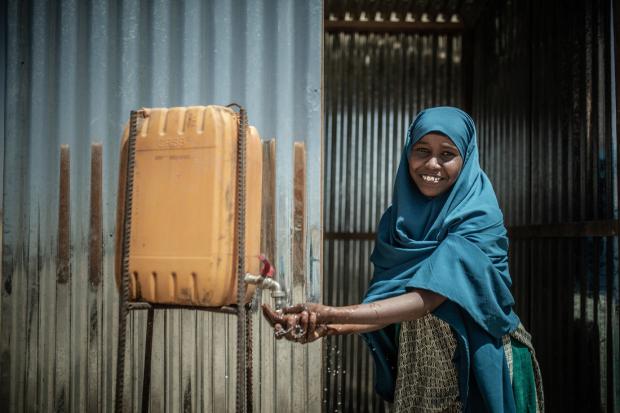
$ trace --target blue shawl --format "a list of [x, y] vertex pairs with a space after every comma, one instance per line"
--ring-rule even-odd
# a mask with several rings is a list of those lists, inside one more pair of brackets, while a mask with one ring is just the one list
[[[392, 204], [381, 217], [371, 261], [374, 265], [374, 275], [364, 299], [365, 303], [400, 295], [415, 288], [429, 290], [446, 297], [446, 301], [434, 311], [435, 315], [449, 324], [457, 337], [456, 367], [458, 372], [460, 397], [466, 412], [515, 412], [515, 407], [507, 364], [503, 351], [502, 336], [516, 329], [520, 321], [513, 311], [514, 301], [510, 291], [511, 281], [508, 269], [508, 241], [502, 214], [490, 181], [479, 165], [474, 122], [465, 112], [453, 107], [436, 107], [420, 112], [408, 131], [394, 185]], [[457, 147], [463, 160], [461, 172], [451, 189], [434, 198], [428, 198], [421, 193], [409, 175], [408, 155], [412, 145], [430, 132], [437, 132], [450, 138]], [[393, 401], [398, 347], [398, 325], [391, 325], [379, 331], [362, 335], [371, 349], [375, 364], [375, 389], [386, 400]]]

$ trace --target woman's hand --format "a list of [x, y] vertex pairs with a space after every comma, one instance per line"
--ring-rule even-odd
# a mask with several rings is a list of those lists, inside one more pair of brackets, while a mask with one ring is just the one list
[[330, 329], [326, 324], [317, 324], [318, 316], [324, 307], [327, 307], [320, 304], [309, 303], [307, 304], [302, 304], [276, 311], [266, 304], [262, 306], [263, 310], [263, 314], [267, 320], [274, 329], [274, 334], [277, 339], [284, 337], [290, 341], [305, 343], [312, 342], [327, 335]]
[[329, 335], [338, 335], [359, 334], [378, 330], [388, 325], [383, 323], [367, 324], [327, 324], [322, 322], [337, 313], [336, 308], [314, 303], [306, 303], [297, 305], [276, 311], [266, 304], [263, 305], [263, 314], [267, 320], [274, 329], [274, 334], [277, 339], [285, 338], [290, 341], [298, 342], [303, 344], [312, 342]]
[[[327, 335], [330, 333], [330, 327], [326, 325], [329, 321], [329, 315], [335, 308], [317, 303], [303, 303], [284, 308], [282, 312], [287, 321], [285, 334], [287, 339], [304, 343], [314, 341]], [[293, 322], [297, 322], [297, 326], [292, 326]]]
[[281, 312], [287, 317], [297, 317], [300, 328], [299, 334], [292, 336], [297, 338], [301, 335], [309, 342], [313, 341], [319, 338], [323, 337], [329, 333], [329, 328], [325, 325], [329, 323], [329, 316], [335, 308], [317, 303], [303, 303], [284, 308]]
[[280, 310], [274, 311], [268, 304], [263, 304], [262, 307], [264, 316], [272, 327], [274, 328], [274, 336], [278, 339], [285, 337], [290, 340], [294, 340], [293, 330], [296, 329], [296, 334], [299, 334], [302, 328], [299, 323], [299, 317], [297, 314], [287, 315]]

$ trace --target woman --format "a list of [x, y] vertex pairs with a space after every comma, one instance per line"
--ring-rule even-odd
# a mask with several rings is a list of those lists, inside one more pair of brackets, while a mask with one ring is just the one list
[[392, 204], [380, 219], [375, 247], [371, 257], [375, 273], [362, 304], [344, 307], [333, 307], [312, 303], [301, 304], [276, 313], [265, 305], [264, 313], [276, 330], [276, 335], [300, 342], [312, 341], [327, 335], [361, 333], [371, 350], [375, 363], [375, 389], [385, 400], [394, 401], [394, 411], [534, 412], [543, 410], [542, 386], [538, 367], [528, 334], [513, 311], [514, 301], [509, 289], [511, 284], [508, 268], [508, 241], [501, 211], [491, 184], [479, 165], [475, 126], [471, 118], [463, 111], [449, 106], [422, 110], [409, 129], [396, 177]]

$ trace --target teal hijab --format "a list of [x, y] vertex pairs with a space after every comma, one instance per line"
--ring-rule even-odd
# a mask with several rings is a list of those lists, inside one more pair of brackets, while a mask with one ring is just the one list
[[[430, 290], [448, 299], [433, 313], [452, 327], [458, 342], [455, 361], [459, 377], [460, 398], [468, 412], [515, 412], [515, 404], [501, 338], [518, 327], [519, 319], [513, 311], [514, 301], [510, 291], [511, 281], [508, 269], [508, 241], [502, 213], [490, 181], [479, 165], [475, 126], [471, 117], [461, 110], [453, 107], [435, 107], [420, 112], [409, 129], [395, 180], [392, 203], [380, 219], [374, 251], [371, 256], [375, 272], [363, 302], [367, 303], [399, 295], [414, 289]], [[423, 196], [409, 175], [408, 155], [412, 146], [430, 132], [440, 133], [450, 138], [458, 149], [463, 160], [461, 172], [451, 189], [433, 199]], [[375, 389], [385, 400], [393, 401], [398, 349], [398, 325], [391, 325], [379, 331], [363, 335], [375, 360]]]

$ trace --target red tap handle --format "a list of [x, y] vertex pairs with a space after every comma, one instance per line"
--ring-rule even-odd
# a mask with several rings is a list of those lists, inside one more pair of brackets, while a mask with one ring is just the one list
[[261, 276], [266, 277], [273, 278], [275, 274], [275, 268], [268, 260], [265, 256], [265, 255], [262, 254], [258, 257], [262, 264], [262, 267], [260, 271]]

